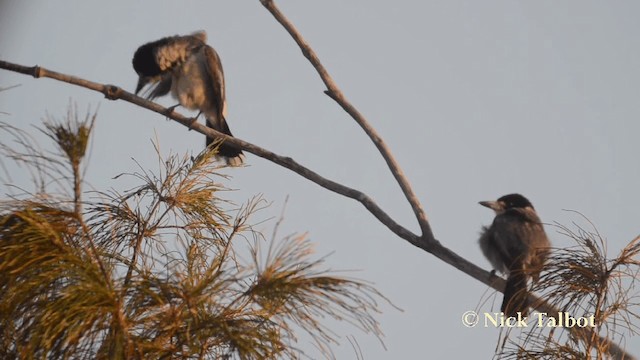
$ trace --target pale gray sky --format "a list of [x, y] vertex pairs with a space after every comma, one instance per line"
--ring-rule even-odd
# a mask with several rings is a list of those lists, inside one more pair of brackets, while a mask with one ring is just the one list
[[[638, 156], [640, 64], [640, 3], [632, 1], [429, 1], [327, 0], [320, 2], [283, 0], [277, 2], [311, 44], [344, 92], [386, 139], [426, 208], [436, 236], [443, 244], [486, 269], [490, 268], [477, 246], [478, 230], [492, 220], [492, 213], [476, 203], [519, 191], [531, 200], [545, 222], [569, 225], [582, 219], [562, 209], [576, 209], [587, 216], [607, 239], [611, 256], [639, 233], [637, 205], [640, 201]], [[236, 136], [295, 159], [323, 175], [366, 192], [401, 223], [417, 231], [412, 212], [375, 149], [355, 123], [324, 94], [321, 81], [287, 33], [257, 1], [13, 1], [5, 0], [0, 7], [0, 58], [25, 65], [36, 65], [133, 90], [137, 79], [130, 60], [138, 45], [161, 37], [203, 29], [222, 58], [226, 76], [230, 127]], [[274, 204], [259, 217], [277, 216], [289, 194], [283, 234], [308, 231], [320, 256], [333, 252], [327, 261], [332, 269], [358, 269], [357, 277], [371, 281], [404, 312], [383, 305], [382, 323], [387, 351], [375, 339], [340, 324], [336, 329], [340, 335], [354, 334], [366, 359], [413, 358], [491, 358], [499, 331], [492, 329], [463, 327], [460, 321], [462, 313], [477, 307], [488, 287], [395, 237], [359, 204], [331, 193], [267, 161], [248, 154], [248, 168], [230, 170], [228, 186], [240, 190], [229, 195], [238, 203], [260, 193]], [[157, 166], [151, 139], [157, 137], [163, 152], [200, 151], [204, 136], [129, 103], [106, 101], [100, 94], [47, 79], [34, 79], [0, 70], [0, 88], [21, 83], [21, 87], [0, 93], [0, 119], [28, 130], [47, 113], [62, 118], [71, 99], [81, 109], [100, 107], [87, 180], [96, 188], [128, 188], [131, 184], [111, 177], [137, 168], [131, 157], [150, 169]], [[346, 341], [335, 353], [339, 359], [356, 357]], [[565, 246], [568, 242], [550, 226], [546, 227], [554, 245]], [[640, 357], [640, 341], [627, 340], [630, 351]], [[173, 105], [173, 99], [160, 99], [161, 104]], [[492, 311], [490, 300], [480, 310]], [[18, 183], [27, 177], [14, 175]], [[492, 306], [499, 307], [500, 295]]]

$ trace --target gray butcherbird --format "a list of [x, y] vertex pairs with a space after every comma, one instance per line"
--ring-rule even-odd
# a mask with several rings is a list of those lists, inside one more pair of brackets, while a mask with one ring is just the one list
[[516, 316], [519, 311], [523, 317], [527, 315], [529, 305], [528, 300], [527, 281], [530, 276], [536, 283], [549, 252], [551, 246], [542, 223], [530, 201], [520, 194], [508, 194], [495, 201], [484, 201], [479, 203], [495, 211], [496, 215], [490, 227], [483, 226], [479, 242], [482, 252], [496, 270], [508, 275], [501, 310], [507, 316]]
[[[205, 115], [207, 126], [226, 134], [232, 136], [226, 121], [226, 107], [224, 75], [221, 63], [218, 55], [214, 49], [206, 44], [206, 33], [202, 31], [190, 35], [166, 37], [143, 45], [136, 50], [132, 62], [139, 79], [136, 89], [136, 95], [146, 84], [151, 84], [147, 98], [152, 99], [170, 93], [179, 101], [180, 105], [192, 110], [198, 110]], [[218, 149], [218, 154], [226, 158], [227, 164], [234, 166], [241, 165], [244, 157], [241, 150], [222, 143]], [[207, 136], [206, 145], [210, 145], [215, 140]]]

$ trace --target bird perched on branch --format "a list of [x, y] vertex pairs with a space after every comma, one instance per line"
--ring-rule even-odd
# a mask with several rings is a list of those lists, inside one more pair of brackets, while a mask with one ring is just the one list
[[527, 284], [530, 277], [537, 282], [541, 270], [547, 257], [551, 246], [540, 219], [530, 201], [520, 194], [511, 194], [500, 197], [497, 201], [483, 201], [479, 203], [495, 211], [496, 215], [490, 227], [483, 226], [479, 242], [482, 252], [496, 270], [506, 274], [507, 278], [501, 310], [507, 316], [516, 316], [519, 311], [523, 317], [527, 314], [529, 305], [528, 298]]
[[[207, 126], [232, 137], [232, 135], [226, 121], [226, 107], [224, 74], [219, 56], [214, 49], [206, 44], [206, 33], [202, 31], [190, 35], [166, 37], [140, 46], [136, 51], [132, 61], [134, 69], [139, 76], [136, 92], [137, 95], [147, 84], [152, 84], [147, 93], [147, 99], [153, 99], [171, 92], [172, 96], [178, 100], [180, 105], [191, 110], [197, 110], [205, 116]], [[224, 157], [229, 165], [237, 166], [243, 163], [243, 154], [241, 150], [223, 143], [218, 146], [218, 155]], [[205, 145], [209, 146], [214, 142], [213, 138], [207, 137]]]

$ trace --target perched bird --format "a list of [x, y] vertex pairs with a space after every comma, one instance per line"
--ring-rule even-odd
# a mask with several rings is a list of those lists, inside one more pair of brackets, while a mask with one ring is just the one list
[[527, 314], [529, 306], [528, 302], [527, 283], [530, 276], [536, 283], [550, 249], [550, 243], [542, 223], [530, 201], [520, 194], [511, 194], [500, 197], [497, 201], [483, 201], [479, 203], [495, 211], [496, 215], [490, 227], [483, 227], [479, 241], [482, 252], [496, 270], [508, 275], [501, 310], [507, 316], [516, 316], [519, 311], [523, 317]]
[[[140, 46], [136, 51], [132, 61], [134, 69], [139, 76], [138, 82], [135, 93], [138, 94], [147, 84], [151, 84], [147, 95], [147, 99], [153, 99], [171, 92], [172, 96], [178, 100], [180, 105], [191, 110], [197, 110], [205, 116], [207, 126], [226, 134], [232, 136], [226, 121], [226, 107], [224, 75], [220, 59], [215, 50], [206, 44], [206, 33], [202, 31], [190, 35], [166, 37]], [[218, 155], [224, 157], [229, 165], [239, 165], [243, 163], [243, 154], [241, 150], [222, 143], [218, 149]], [[215, 140], [207, 136], [206, 145], [210, 145]]]

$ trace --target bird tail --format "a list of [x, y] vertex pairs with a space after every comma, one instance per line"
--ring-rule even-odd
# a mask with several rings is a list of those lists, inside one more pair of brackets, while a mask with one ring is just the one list
[[527, 276], [521, 269], [517, 269], [510, 272], [509, 277], [507, 278], [501, 310], [507, 317], [514, 317], [518, 315], [519, 311], [524, 318], [527, 314], [529, 305], [528, 301], [527, 282]]
[[[242, 150], [235, 148], [224, 143], [224, 141], [219, 143], [218, 150], [218, 155], [224, 157], [228, 165], [233, 166], [238, 166], [244, 164], [244, 155]], [[226, 121], [223, 116], [216, 117], [206, 116], [206, 122], [207, 126], [230, 136], [233, 136]], [[208, 147], [215, 142], [214, 138], [206, 137], [206, 146]], [[216, 120], [220, 118], [220, 122]]]

